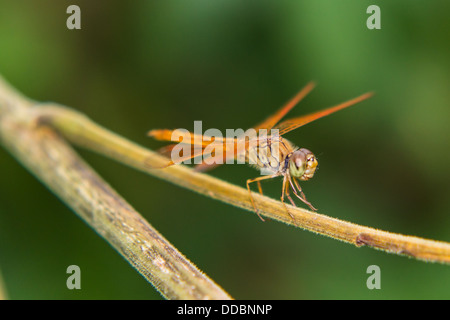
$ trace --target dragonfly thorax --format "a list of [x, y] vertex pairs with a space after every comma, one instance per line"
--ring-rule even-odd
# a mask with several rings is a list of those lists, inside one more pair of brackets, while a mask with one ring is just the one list
[[289, 160], [289, 171], [290, 175], [304, 181], [311, 179], [313, 177], [318, 164], [317, 159], [312, 152], [305, 148], [301, 148], [301, 149], [294, 151]]

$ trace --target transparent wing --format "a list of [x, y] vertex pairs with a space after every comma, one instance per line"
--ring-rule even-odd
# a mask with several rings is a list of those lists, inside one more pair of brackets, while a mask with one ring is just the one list
[[280, 123], [274, 128], [279, 130], [279, 136], [283, 135], [295, 129], [321, 118], [343, 109], [356, 104], [362, 101], [367, 99], [373, 95], [373, 93], [367, 93], [358, 97], [335, 106], [310, 114], [303, 116], [290, 119]]
[[[257, 132], [262, 129], [266, 129], [268, 133], [290, 110], [291, 110], [308, 94], [313, 90], [315, 86], [315, 82], [310, 82], [302, 89], [288, 102], [275, 113], [263, 122], [253, 127]], [[197, 165], [195, 169], [202, 172], [211, 170], [221, 165], [216, 163], [212, 164], [209, 164], [204, 162], [198, 165]], [[226, 163], [228, 159], [229, 160], [234, 158], [235, 159], [237, 155], [233, 155], [227, 156], [224, 153], [222, 163]]]
[[[165, 165], [154, 166], [148, 161], [145, 162], [149, 167], [156, 168], [165, 168], [178, 163], [201, 156], [205, 158], [212, 156], [217, 157], [228, 154], [236, 153], [239, 144], [237, 139], [205, 136], [192, 133], [185, 130], [181, 130], [177, 129], [173, 130], [167, 129], [156, 129], [148, 132], [148, 135], [158, 140], [177, 142], [179, 143], [168, 145], [158, 150], [160, 154], [170, 158]], [[176, 163], [172, 158], [172, 152], [176, 152]], [[174, 150], [176, 147], [180, 147], [178, 149]]]
[[294, 107], [308, 94], [313, 90], [315, 86], [315, 82], [310, 82], [301, 90], [286, 104], [282, 107], [275, 113], [263, 122], [254, 127], [255, 130], [266, 129], [269, 131], [272, 128]]

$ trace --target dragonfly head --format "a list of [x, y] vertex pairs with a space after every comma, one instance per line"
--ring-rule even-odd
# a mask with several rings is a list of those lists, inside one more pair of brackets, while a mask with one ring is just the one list
[[304, 148], [295, 151], [292, 155], [289, 161], [289, 169], [291, 176], [298, 178], [303, 181], [309, 180], [313, 177], [316, 169], [318, 165], [317, 159], [312, 152]]

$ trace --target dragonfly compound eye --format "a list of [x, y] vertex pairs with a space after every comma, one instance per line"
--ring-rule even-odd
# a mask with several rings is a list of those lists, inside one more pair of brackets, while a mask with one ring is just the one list
[[305, 153], [300, 150], [302, 149], [295, 151], [292, 155], [289, 162], [290, 162], [289, 169], [291, 176], [295, 177], [300, 178], [302, 177], [306, 169], [307, 160], [306, 155]]
[[291, 174], [297, 177], [301, 180], [305, 181], [311, 179], [314, 175], [316, 169], [318, 165], [317, 159], [312, 152], [307, 149], [302, 148], [293, 153], [295, 168], [297, 170], [292, 170], [291, 166]]

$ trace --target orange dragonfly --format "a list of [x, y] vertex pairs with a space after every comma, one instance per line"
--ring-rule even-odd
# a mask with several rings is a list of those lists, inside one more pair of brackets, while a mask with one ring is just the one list
[[[203, 162], [195, 168], [199, 171], [206, 171], [224, 163], [230, 163], [226, 160], [240, 158], [257, 168], [266, 170], [266, 175], [247, 180], [246, 184], [251, 202], [255, 211], [263, 221], [252, 195], [250, 184], [256, 182], [260, 193], [263, 194], [260, 181], [281, 176], [283, 177], [281, 200], [289, 215], [293, 218], [283, 201], [286, 196], [294, 207], [296, 205], [290, 194], [290, 188], [296, 197], [315, 211], [318, 211], [306, 198], [297, 180], [306, 181], [313, 177], [318, 165], [317, 159], [312, 152], [304, 148], [298, 148], [281, 136], [291, 131], [323, 117], [358, 103], [371, 97], [373, 93], [367, 93], [350, 100], [329, 108], [303, 116], [292, 118], [279, 123], [284, 116], [296, 105], [316, 86], [311, 82], [301, 90], [285, 105], [263, 122], [253, 128], [256, 133], [264, 132], [266, 135], [248, 137], [225, 138], [205, 136], [186, 132], [182, 134], [187, 140], [183, 139], [182, 143], [189, 144], [191, 152], [180, 157], [177, 162], [170, 160], [163, 168], [200, 156], [204, 156]], [[180, 142], [173, 138], [177, 130], [161, 129], [148, 131], [148, 135], [158, 140]], [[161, 154], [170, 154], [178, 144], [172, 144], [160, 150]], [[205, 152], [210, 146], [214, 147], [214, 156]], [[205, 160], [212, 157], [222, 160], [214, 163]], [[275, 129], [275, 134], [267, 135], [267, 131]]]

